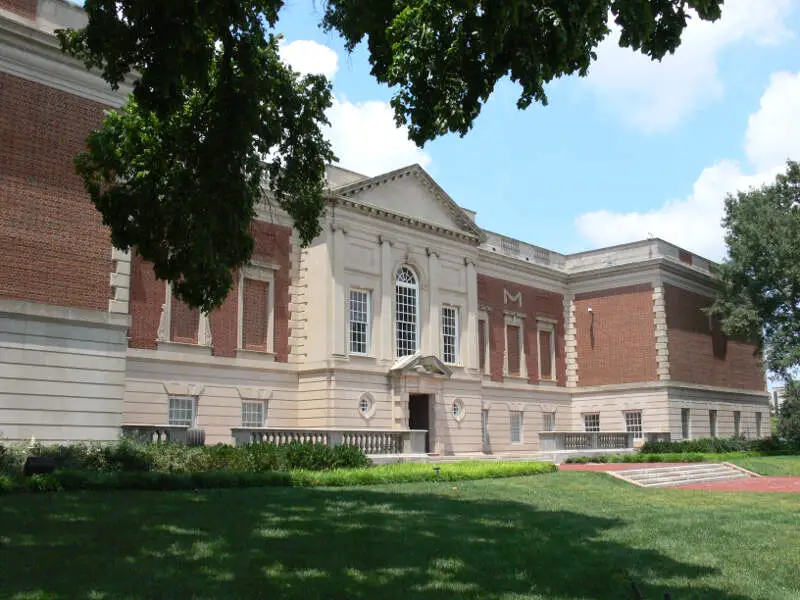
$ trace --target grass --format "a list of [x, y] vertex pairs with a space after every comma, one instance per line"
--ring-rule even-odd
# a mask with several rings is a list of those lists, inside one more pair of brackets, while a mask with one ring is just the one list
[[273, 488], [187, 492], [87, 492], [4, 496], [0, 503], [0, 597], [17, 600], [82, 598], [139, 600], [144, 598], [217, 599], [237, 598], [429, 600], [458, 599], [518, 600], [539, 599], [625, 600], [640, 598], [661, 600], [668, 591], [674, 600], [800, 599], [800, 560], [798, 496], [786, 494], [746, 494], [640, 489], [597, 473], [565, 472], [526, 477], [453, 483], [440, 481], [353, 488]]
[[800, 476], [800, 456], [776, 456], [774, 457], [758, 457], [737, 459], [729, 461], [735, 464], [759, 474], [767, 476]]

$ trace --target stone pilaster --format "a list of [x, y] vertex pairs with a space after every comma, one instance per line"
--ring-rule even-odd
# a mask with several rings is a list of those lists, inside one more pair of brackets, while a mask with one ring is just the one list
[[577, 340], [574, 298], [571, 296], [565, 296], [563, 301], [564, 309], [565, 345], [566, 383], [566, 387], [578, 387]]
[[307, 309], [308, 305], [307, 288], [307, 252], [300, 247], [299, 235], [293, 230], [291, 239], [292, 247], [290, 263], [290, 302], [289, 306], [290, 320], [289, 324], [290, 330], [289, 343], [290, 347], [289, 362], [303, 362], [307, 354], [306, 346], [307, 334], [306, 328], [307, 324]]
[[465, 259], [467, 293], [466, 320], [466, 344], [462, 342], [462, 347], [466, 350], [465, 354], [462, 358], [462, 362], [467, 369], [479, 370], [479, 354], [478, 343], [482, 343], [478, 335], [478, 306], [477, 279], [475, 263], [471, 258]]
[[123, 251], [112, 247], [112, 252], [113, 270], [110, 275], [111, 298], [108, 303], [108, 312], [112, 313], [129, 314], [130, 290], [131, 266], [131, 255], [130, 251]]
[[663, 286], [655, 286], [653, 292], [653, 306], [655, 334], [657, 372], [659, 380], [670, 380], [670, 369], [668, 345], [668, 331], [667, 327], [665, 302]]
[[379, 240], [380, 244], [381, 264], [381, 279], [379, 313], [378, 325], [375, 337], [377, 350], [376, 354], [379, 360], [390, 362], [394, 359], [393, 345], [394, 335], [392, 316], [394, 281], [394, 273], [392, 267], [392, 243], [385, 237], [381, 236]]
[[345, 231], [341, 226], [333, 226], [333, 251], [334, 255], [333, 266], [333, 294], [332, 303], [333, 307], [332, 324], [333, 349], [332, 354], [336, 356], [344, 356], [348, 355], [347, 340], [347, 299], [344, 285], [345, 259], [346, 246]]

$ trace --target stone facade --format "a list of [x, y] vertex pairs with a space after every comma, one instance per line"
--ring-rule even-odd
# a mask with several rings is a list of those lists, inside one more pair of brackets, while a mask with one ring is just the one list
[[320, 236], [302, 249], [286, 215], [262, 206], [252, 228], [256, 248], [250, 264], [234, 275], [234, 288], [220, 308], [206, 316], [181, 304], [138, 255], [113, 249], [106, 231], [73, 172], [72, 161], [88, 131], [101, 122], [103, 109], [120, 105], [129, 86], [116, 93], [59, 51], [51, 34], [58, 25], [81, 25], [81, 10], [58, 0], [0, 1], [0, 141], [3, 150], [0, 181], [0, 437], [43, 440], [114, 439], [125, 428], [203, 427], [209, 443], [230, 442], [243, 435], [279, 429], [393, 436], [392, 432], [427, 431], [425, 451], [443, 454], [536, 452], [541, 431], [581, 431], [596, 424], [603, 433], [629, 430], [695, 437], [716, 434], [769, 435], [769, 411], [763, 369], [750, 346], [723, 337], [702, 311], [714, 295], [709, 261], [657, 239], [567, 256], [481, 229], [472, 212], [459, 207], [421, 167], [414, 165], [372, 178], [332, 166], [328, 172], [327, 209]]

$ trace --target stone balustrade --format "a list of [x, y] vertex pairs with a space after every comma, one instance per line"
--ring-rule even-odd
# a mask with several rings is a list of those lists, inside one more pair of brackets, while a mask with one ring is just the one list
[[296, 429], [263, 427], [265, 428], [233, 428], [232, 432], [235, 446], [256, 443], [271, 443], [277, 445], [289, 444], [293, 441], [319, 443], [330, 446], [345, 445], [355, 445], [368, 455], [421, 454], [425, 454], [425, 440], [427, 430], [368, 429], [324, 429], [308, 428]]
[[671, 432], [645, 432], [643, 435], [644, 441], [649, 442], [671, 442]]
[[633, 448], [634, 434], [627, 432], [576, 432], [563, 431], [559, 432], [539, 432], [540, 451], [577, 450], [604, 450], [627, 449]]
[[123, 425], [122, 428], [124, 438], [144, 443], [173, 442], [182, 443], [186, 443], [188, 426], [150, 425]]

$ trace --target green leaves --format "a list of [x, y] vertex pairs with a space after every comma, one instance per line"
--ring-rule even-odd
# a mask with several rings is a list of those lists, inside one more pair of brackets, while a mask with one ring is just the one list
[[[175, 293], [189, 305], [209, 311], [222, 303], [232, 284], [232, 272], [248, 262], [253, 246], [248, 229], [266, 181], [272, 199], [291, 215], [303, 245], [319, 234], [325, 164], [335, 159], [320, 130], [332, 98], [329, 83], [321, 76], [300, 77], [280, 61], [275, 29], [283, 0], [85, 0], [88, 23], [82, 30], [57, 32], [63, 49], [99, 72], [115, 88], [128, 77], [134, 80], [133, 99], [120, 114], [109, 114], [101, 130], [90, 135], [88, 152], [77, 159], [77, 168], [117, 247], [135, 250], [154, 265], [157, 276], [173, 282]], [[323, 28], [340, 33], [350, 51], [366, 38], [374, 77], [396, 89], [391, 101], [398, 124], [408, 124], [411, 139], [420, 145], [450, 131], [466, 135], [500, 79], [508, 77], [522, 86], [518, 107], [547, 102], [544, 86], [555, 78], [572, 74], [585, 75], [595, 57], [594, 49], [608, 34], [609, 15], [622, 28], [622, 43], [657, 59], [676, 49], [692, 8], [705, 21], [720, 17], [720, 0], [330, 0], [325, 5]]]
[[789, 160], [786, 173], [779, 175], [775, 183], [727, 197], [724, 223], [729, 256], [717, 269], [722, 284], [721, 293], [710, 311], [721, 318], [724, 330], [729, 334], [756, 342], [765, 350], [766, 363], [769, 369], [785, 377], [792, 369], [800, 364], [800, 164]]
[[499, 80], [506, 77], [520, 84], [522, 91], [517, 105], [524, 109], [534, 102], [548, 103], [544, 86], [558, 77], [574, 74], [585, 76], [595, 56], [594, 49], [609, 33], [609, 14], [621, 28], [621, 44], [659, 60], [676, 49], [693, 8], [700, 19], [714, 20], [720, 17], [722, 0], [399, 0], [328, 0], [322, 26], [340, 32], [350, 51], [366, 38], [373, 74], [379, 81], [397, 89], [391, 101], [398, 124], [408, 124], [411, 138], [419, 145], [449, 132], [466, 135]]

